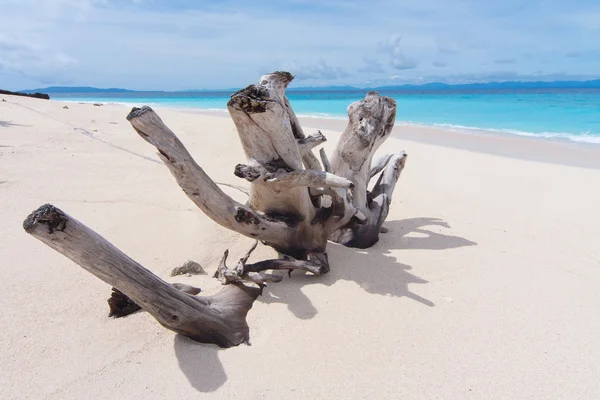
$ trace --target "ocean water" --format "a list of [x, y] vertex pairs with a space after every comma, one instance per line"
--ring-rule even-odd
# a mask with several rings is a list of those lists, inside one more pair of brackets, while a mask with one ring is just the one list
[[[530, 89], [504, 90], [437, 91], [379, 91], [383, 95], [393, 97], [397, 102], [397, 123], [441, 126], [450, 129], [475, 133], [489, 131], [543, 138], [551, 138], [600, 144], [600, 89]], [[71, 94], [51, 94], [52, 99], [75, 101], [121, 103], [136, 105], [158, 105], [191, 109], [225, 110], [227, 101], [232, 92], [146, 92]], [[346, 109], [349, 104], [364, 97], [366, 90], [299, 91], [290, 90], [287, 94], [297, 115], [331, 118], [346, 118]]]

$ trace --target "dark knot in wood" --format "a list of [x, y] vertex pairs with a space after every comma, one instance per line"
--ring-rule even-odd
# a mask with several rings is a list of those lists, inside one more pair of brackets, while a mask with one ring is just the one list
[[243, 178], [251, 182], [259, 178], [261, 175], [260, 171], [254, 167], [242, 164], [237, 164], [234, 171], [234, 175], [238, 177]]
[[285, 223], [288, 227], [293, 227], [297, 226], [300, 222], [304, 220], [304, 216], [300, 214], [292, 212], [287, 213], [276, 211], [270, 211], [264, 214], [269, 220], [276, 221], [280, 221]]
[[252, 212], [245, 209], [241, 207], [238, 207], [236, 211], [235, 220], [238, 222], [242, 223], [258, 225], [260, 221]]
[[118, 318], [126, 316], [135, 312], [142, 308], [127, 296], [113, 286], [111, 296], [107, 301], [109, 305], [109, 317], [113, 317]]
[[129, 114], [128, 114], [126, 118], [129, 122], [130, 121], [135, 118], [139, 117], [144, 114], [148, 112], [152, 112], [153, 111], [151, 107], [147, 106], [144, 106], [140, 108], [136, 107], [133, 107]]
[[233, 94], [227, 104], [230, 107], [238, 108], [249, 114], [256, 113], [262, 113], [266, 112], [267, 103], [270, 101], [269, 96], [269, 92], [266, 88], [255, 85], [251, 85]]
[[34, 229], [36, 224], [43, 224], [48, 227], [48, 231], [51, 235], [55, 230], [64, 231], [66, 227], [68, 217], [59, 209], [50, 204], [45, 204], [30, 214], [23, 223], [23, 228], [28, 232]]
[[294, 78], [294, 77], [290, 72], [284, 71], [275, 71], [271, 73], [268, 75], [276, 76], [278, 80], [286, 84], [286, 85], [290, 83]]

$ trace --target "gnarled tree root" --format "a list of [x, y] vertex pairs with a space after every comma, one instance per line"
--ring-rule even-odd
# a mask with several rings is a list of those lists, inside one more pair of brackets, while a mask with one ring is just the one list
[[[329, 271], [326, 249], [328, 239], [347, 246], [365, 248], [374, 245], [384, 230], [382, 224], [387, 217], [395, 185], [406, 162], [406, 153], [385, 155], [372, 163], [374, 154], [391, 133], [395, 122], [396, 102], [373, 91], [348, 107], [349, 121], [330, 159], [322, 148], [319, 161], [312, 150], [327, 139], [319, 132], [311, 136], [305, 135], [284, 92], [294, 76], [287, 72], [276, 71], [261, 77], [259, 82], [233, 94], [226, 105], [237, 130], [247, 161], [236, 167], [234, 174], [250, 182], [247, 202], [243, 205], [225, 194], [196, 162], [180, 140], [150, 107], [133, 108], [127, 117], [133, 128], [144, 140], [153, 145], [183, 191], [209, 218], [224, 227], [273, 247], [282, 258], [247, 264], [248, 259], [255, 246], [232, 268], [227, 267], [225, 254], [215, 276], [226, 285], [217, 295], [205, 297], [195, 295], [199, 289], [168, 284], [125, 255], [93, 231], [51, 205], [42, 206], [28, 217], [24, 224], [25, 230], [115, 288], [110, 301], [111, 315], [120, 316], [134, 311], [138, 306], [147, 311], [164, 326], [198, 341], [229, 347], [248, 341], [248, 328], [245, 318], [254, 301], [267, 283], [280, 281], [282, 277], [267, 270], [303, 270], [319, 276]], [[379, 175], [377, 182], [369, 193], [369, 181]], [[245, 286], [243, 282], [251, 282], [259, 287]]]

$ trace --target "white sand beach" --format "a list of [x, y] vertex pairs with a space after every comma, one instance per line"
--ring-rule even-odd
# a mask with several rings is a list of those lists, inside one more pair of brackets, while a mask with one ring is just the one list
[[[199, 286], [207, 295], [221, 289], [212, 275], [225, 249], [237, 260], [253, 242], [212, 222], [187, 198], [149, 144], [140, 139], [125, 119], [129, 109], [121, 105], [94, 105], [0, 96], [0, 142], [0, 304], [1, 399], [222, 399], [600, 399], [600, 152], [599, 147], [504, 136], [480, 136], [420, 127], [399, 127], [379, 152], [407, 151], [409, 160], [397, 186], [385, 226], [389, 230], [373, 248], [361, 250], [328, 244], [331, 273], [317, 277], [296, 272], [281, 283], [269, 285], [248, 314], [252, 345], [224, 349], [197, 343], [163, 328], [148, 313], [140, 312], [121, 319], [107, 318], [110, 287], [23, 231], [24, 218], [43, 203], [51, 203], [88, 225], [162, 279]], [[246, 160], [229, 116], [156, 108], [158, 112], [214, 181], [243, 186], [248, 183], [233, 176], [233, 166]], [[332, 149], [344, 124], [333, 120], [302, 119], [306, 133], [320, 128], [327, 137], [326, 149]], [[199, 262], [208, 274], [170, 278], [169, 271], [189, 259]], [[258, 261], [276, 255], [272, 249], [261, 245], [251, 258]], [[225, 186], [225, 192], [244, 202], [244, 193]]]

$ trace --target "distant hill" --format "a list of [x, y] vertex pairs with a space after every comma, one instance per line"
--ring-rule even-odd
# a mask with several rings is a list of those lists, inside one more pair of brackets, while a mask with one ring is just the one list
[[111, 93], [136, 92], [132, 90], [117, 88], [109, 88], [105, 89], [92, 87], [74, 87], [54, 86], [49, 87], [27, 90], [21, 90], [20, 93], [36, 93], [36, 92], [53, 94], [62, 93], [100, 93], [98, 92], [107, 93]]
[[[600, 79], [595, 80], [581, 81], [553, 81], [549, 82], [545, 81], [526, 82], [516, 81], [460, 84], [448, 84], [439, 82], [435, 82], [418, 85], [411, 84], [397, 85], [389, 85], [370, 88], [347, 86], [294, 87], [289, 88], [290, 92], [346, 91], [364, 91], [368, 90], [391, 91], [409, 91], [460, 90], [511, 89], [590, 89], [600, 88]], [[51, 87], [19, 91], [22, 93], [47, 93], [51, 94], [72, 93], [112, 93], [143, 92], [139, 91], [117, 88], [112, 88], [104, 89], [92, 87], [62, 87], [55, 86]], [[229, 89], [193, 89], [178, 91], [190, 93], [197, 92], [224, 92], [231, 93], [240, 89], [231, 88]], [[164, 91], [156, 90], [150, 92], [166, 92]]]
[[287, 90], [292, 91], [334, 91], [338, 90], [341, 91], [364, 90], [369, 88], [362, 88], [343, 85], [345, 86], [334, 86], [312, 87], [299, 87], [297, 88], [291, 87]]
[[219, 92], [233, 93], [238, 91], [242, 88], [229, 88], [225, 89], [189, 89], [178, 91], [175, 92], [184, 93], [221, 93]]
[[[313, 87], [301, 87], [297, 88], [292, 86], [288, 88], [288, 91], [319, 91], [352, 90], [363, 90], [357, 87], [349, 86], [335, 86]], [[192, 93], [211, 92], [215, 93], [222, 92], [232, 93], [240, 90], [243, 88], [228, 88], [226, 89], [190, 89], [179, 91], [185, 93]]]
[[569, 89], [600, 88], [600, 79], [596, 80], [582, 81], [553, 81], [549, 82], [545, 81], [526, 82], [516, 81], [497, 82], [462, 84], [449, 84], [438, 82], [434, 82], [418, 85], [412, 84], [379, 86], [371, 88], [363, 88], [348, 86], [305, 87], [290, 88], [290, 91], [324, 91], [347, 90], [355, 90], [359, 91], [370, 90], [390, 91], [397, 90], [405, 91], [452, 90], [466, 90], [503, 89], [557, 89], [562, 88]]
[[475, 89], [479, 90], [484, 89], [558, 89], [562, 88], [569, 89], [600, 88], [600, 79], [596, 80], [582, 81], [554, 81], [548, 82], [544, 81], [526, 82], [517, 81], [497, 82], [462, 84], [447, 84], [439, 82], [434, 82], [421, 85], [410, 85], [382, 86], [374, 88], [376, 90], [456, 90], [454, 89], [462, 90]]

